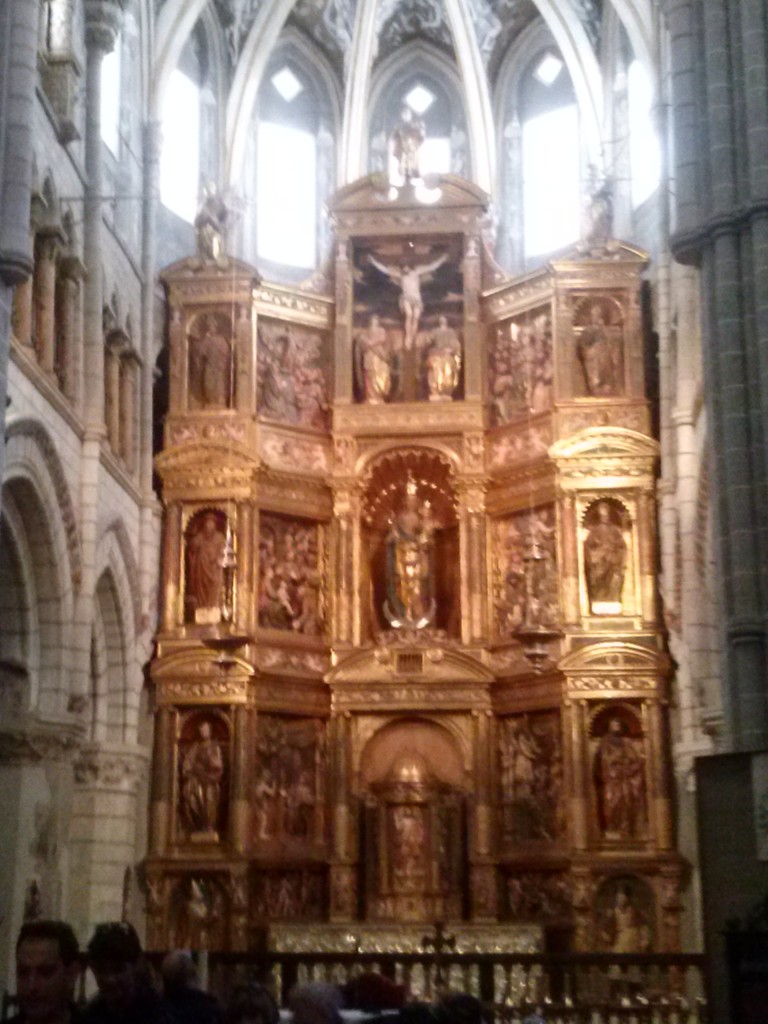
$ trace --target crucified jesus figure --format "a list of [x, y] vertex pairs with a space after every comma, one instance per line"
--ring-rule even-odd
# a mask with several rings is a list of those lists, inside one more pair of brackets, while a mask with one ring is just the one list
[[390, 266], [379, 262], [373, 255], [369, 256], [370, 263], [401, 287], [399, 306], [404, 318], [404, 346], [406, 350], [412, 349], [418, 330], [420, 318], [424, 308], [421, 293], [421, 280], [442, 265], [448, 258], [448, 253], [443, 253], [435, 260], [429, 263], [412, 265], [406, 261], [399, 266]]

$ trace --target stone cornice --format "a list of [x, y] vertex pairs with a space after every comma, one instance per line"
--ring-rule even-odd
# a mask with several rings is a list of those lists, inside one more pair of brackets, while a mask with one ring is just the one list
[[32, 764], [44, 762], [71, 760], [82, 742], [81, 728], [71, 721], [61, 722], [41, 721], [28, 716], [17, 720], [7, 727], [0, 730], [0, 764], [9, 765]]
[[149, 759], [149, 750], [136, 746], [109, 744], [89, 744], [82, 747], [74, 764], [75, 781], [79, 786], [113, 792], [135, 793], [148, 765]]

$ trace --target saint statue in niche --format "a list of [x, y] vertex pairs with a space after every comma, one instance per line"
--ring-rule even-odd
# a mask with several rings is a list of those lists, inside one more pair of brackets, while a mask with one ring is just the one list
[[198, 335], [190, 334], [189, 343], [189, 386], [190, 406], [200, 408], [229, 408], [231, 391], [231, 365], [232, 353], [230, 343], [222, 330], [221, 318], [210, 314], [202, 319], [202, 333]]
[[622, 610], [622, 595], [628, 555], [627, 545], [622, 528], [617, 521], [620, 515], [619, 509], [607, 501], [600, 501], [588, 511], [585, 521], [588, 527], [583, 549], [587, 590], [592, 614], [620, 614]]
[[595, 754], [594, 775], [601, 828], [606, 839], [625, 840], [643, 836], [645, 828], [645, 761], [636, 739], [629, 735], [625, 724], [619, 716], [610, 719], [605, 733], [599, 743]]
[[652, 946], [652, 931], [647, 917], [641, 908], [639, 895], [625, 879], [615, 887], [615, 892], [604, 894], [609, 898], [603, 906], [603, 900], [598, 896], [598, 912], [600, 927], [600, 939], [605, 949], [615, 954], [637, 954], [649, 952]]
[[435, 601], [433, 591], [433, 538], [435, 525], [432, 519], [430, 502], [419, 500], [416, 483], [410, 475], [406, 484], [404, 505], [391, 522], [386, 544], [386, 570], [387, 598], [383, 609], [386, 618], [394, 628], [424, 628], [432, 622], [435, 612]]
[[223, 557], [226, 539], [222, 521], [224, 517], [219, 513], [208, 511], [201, 517], [195, 517], [190, 527], [187, 543], [187, 558], [186, 603], [193, 610], [196, 621], [208, 621], [210, 616], [197, 614], [220, 609], [223, 596]]
[[597, 301], [590, 306], [589, 323], [581, 329], [577, 345], [577, 353], [583, 371], [587, 394], [593, 397], [608, 397], [619, 395], [622, 390], [622, 356], [620, 342], [616, 335], [616, 328], [607, 325], [605, 312], [601, 303]]
[[204, 721], [198, 726], [198, 739], [190, 745], [183, 759], [181, 770], [182, 779], [181, 790], [183, 816], [193, 840], [218, 841], [218, 829], [221, 810], [221, 786], [224, 773], [224, 758], [221, 746], [212, 734], [211, 723]]
[[392, 385], [392, 359], [393, 355], [386, 329], [382, 324], [378, 315], [371, 314], [368, 327], [359, 333], [356, 338], [356, 369], [358, 382], [364, 394], [366, 403], [381, 404], [389, 399]]
[[446, 315], [439, 315], [437, 328], [430, 334], [430, 346], [426, 355], [427, 381], [430, 401], [450, 401], [458, 385], [461, 368], [462, 354], [461, 342], [457, 332], [450, 326]]
[[424, 308], [421, 291], [422, 279], [442, 266], [448, 258], [448, 253], [443, 253], [429, 263], [417, 264], [403, 261], [400, 266], [387, 265], [380, 262], [371, 254], [369, 258], [371, 264], [401, 287], [399, 307], [404, 319], [404, 348], [409, 351], [415, 344], [422, 312]]

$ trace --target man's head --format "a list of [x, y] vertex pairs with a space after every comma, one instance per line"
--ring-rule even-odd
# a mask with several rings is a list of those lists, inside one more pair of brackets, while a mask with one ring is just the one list
[[194, 961], [190, 953], [182, 950], [175, 950], [167, 954], [161, 965], [161, 975], [163, 983], [163, 989], [166, 996], [171, 996], [175, 994], [199, 987], [197, 973]]
[[32, 1024], [45, 1024], [61, 1019], [66, 1013], [73, 1000], [75, 986], [79, 972], [78, 942], [70, 925], [60, 921], [40, 920], [23, 924], [16, 943], [16, 978], [17, 992], [21, 1013], [26, 1021]]
[[95, 977], [101, 996], [108, 1005], [121, 1006], [131, 1001], [136, 993], [142, 967], [142, 951], [140, 941], [134, 928], [126, 922], [108, 922], [97, 926], [87, 947], [88, 963]]

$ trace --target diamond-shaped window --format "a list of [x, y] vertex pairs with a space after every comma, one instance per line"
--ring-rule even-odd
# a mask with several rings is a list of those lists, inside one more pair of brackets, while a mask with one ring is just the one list
[[414, 87], [405, 97], [405, 102], [416, 114], [423, 115], [435, 100], [435, 95], [423, 86], [419, 84]]
[[272, 84], [284, 100], [289, 103], [298, 96], [304, 87], [288, 66], [285, 66], [273, 75], [271, 79]]
[[554, 53], [548, 52], [542, 59], [534, 70], [533, 74], [541, 83], [547, 86], [551, 86], [558, 77], [563, 66], [563, 62]]

